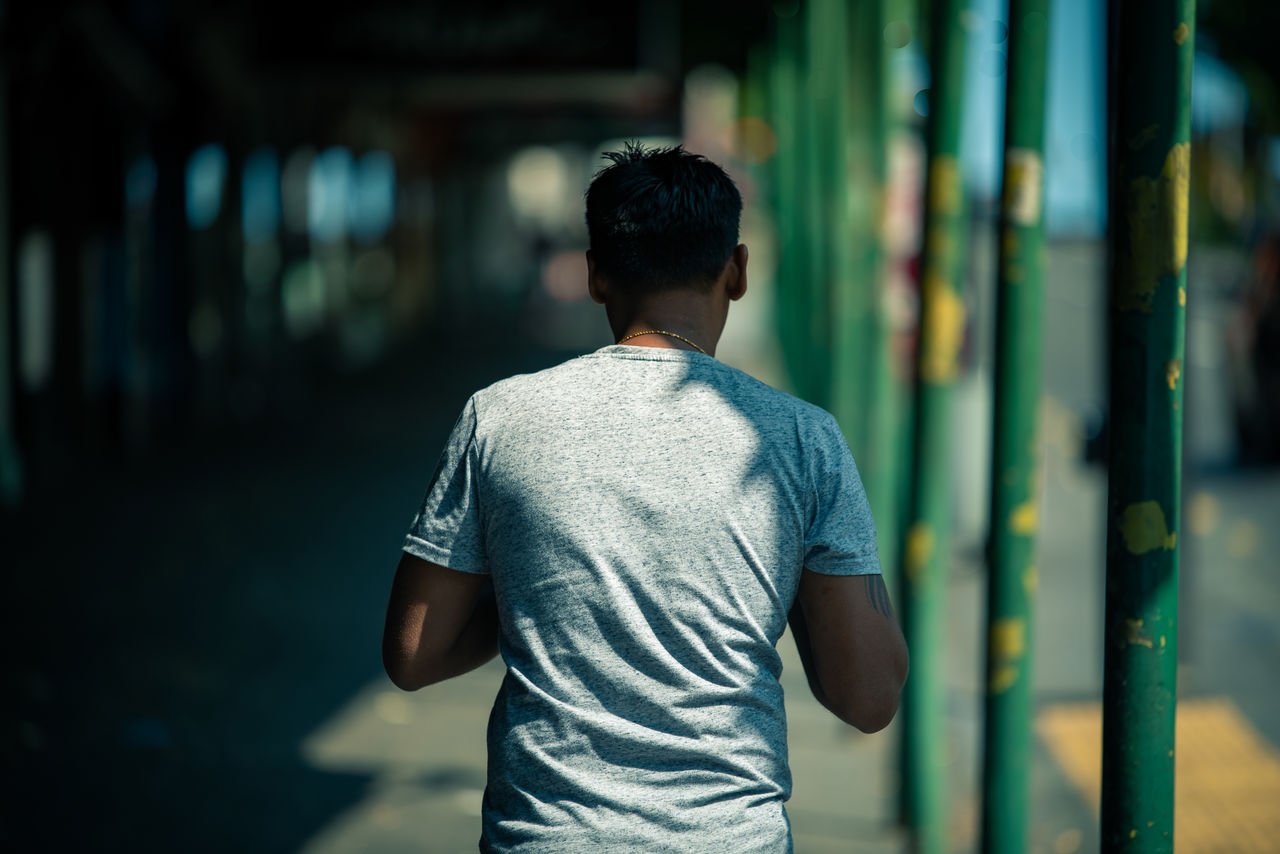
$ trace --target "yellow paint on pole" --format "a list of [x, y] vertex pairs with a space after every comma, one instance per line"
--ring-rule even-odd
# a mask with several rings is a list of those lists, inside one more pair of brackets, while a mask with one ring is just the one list
[[1181, 374], [1182, 363], [1180, 359], [1174, 359], [1167, 362], [1165, 368], [1166, 380], [1170, 390], [1176, 390], [1178, 380]]
[[989, 681], [989, 692], [997, 694], [1005, 692], [1017, 682], [1019, 670], [1016, 666], [1006, 664], [993, 669]]
[[942, 383], [954, 379], [958, 371], [958, 356], [962, 344], [965, 319], [965, 307], [960, 297], [945, 279], [934, 272], [925, 276], [924, 284], [923, 305], [924, 313], [921, 326], [922, 347], [919, 372], [925, 382]]
[[989, 630], [989, 653], [992, 665], [988, 686], [992, 693], [1003, 693], [1016, 683], [1020, 673], [1020, 663], [1026, 651], [1026, 620], [1021, 617], [1005, 617], [993, 620]]
[[1168, 530], [1164, 513], [1159, 503], [1153, 500], [1131, 504], [1123, 509], [1119, 526], [1127, 549], [1131, 554], [1138, 555], [1158, 549], [1172, 550], [1176, 545], [1176, 533]]
[[1038, 509], [1035, 500], [1029, 500], [1018, 505], [1011, 511], [1009, 519], [1009, 526], [1012, 533], [1020, 535], [1030, 536], [1036, 532], [1038, 523]]
[[911, 527], [908, 533], [906, 547], [906, 573], [909, 581], [913, 583], [917, 581], [920, 572], [932, 556], [934, 545], [934, 536], [931, 528], [924, 522], [916, 522]]
[[1018, 617], [1009, 617], [993, 620], [990, 630], [990, 646], [992, 655], [1003, 660], [1020, 658], [1026, 651], [1026, 622], [1024, 618]]
[[1186, 291], [1185, 287], [1180, 286], [1178, 289], [1178, 302], [1180, 307], [1186, 307]]
[[1183, 22], [1173, 31], [1173, 39], [1177, 45], [1182, 46], [1190, 35], [1190, 29], [1187, 23]]
[[1034, 226], [1041, 220], [1044, 177], [1043, 161], [1037, 150], [1024, 148], [1009, 148], [1005, 153], [1004, 186], [1004, 207], [1011, 222], [1021, 226]]
[[1144, 621], [1141, 619], [1125, 619], [1126, 635], [1126, 639], [1129, 645], [1140, 645], [1149, 648], [1153, 648], [1153, 642], [1151, 638], [1142, 633], [1142, 629]]
[[1190, 143], [1173, 145], [1166, 158], [1160, 175], [1155, 178], [1141, 176], [1130, 182], [1128, 195], [1129, 243], [1127, 254], [1121, 259], [1122, 269], [1117, 297], [1117, 308], [1122, 311], [1151, 312], [1154, 295], [1163, 276], [1180, 273], [1186, 264], [1190, 151]]
[[962, 211], [961, 186], [957, 158], [951, 155], [939, 154], [931, 159], [929, 175], [929, 206], [937, 213], [944, 215], [959, 215]]

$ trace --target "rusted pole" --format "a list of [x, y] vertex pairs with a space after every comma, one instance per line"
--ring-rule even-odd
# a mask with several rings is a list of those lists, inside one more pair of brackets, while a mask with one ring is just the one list
[[1037, 424], [1041, 381], [1041, 346], [1044, 231], [1044, 146], [1046, 61], [1049, 0], [1010, 0], [1003, 185], [999, 237], [992, 486], [990, 533], [991, 558], [988, 590], [987, 679], [983, 775], [982, 851], [986, 854], [1021, 854], [1026, 851], [1032, 704], [1031, 651], [1040, 455]]
[[1175, 727], [1182, 420], [1190, 138], [1190, 99], [1195, 16], [1195, 0], [1112, 0], [1109, 7], [1110, 151], [1110, 437], [1103, 714], [1101, 848], [1103, 852], [1173, 852]]
[[948, 821], [946, 719], [945, 630], [951, 506], [950, 449], [954, 433], [950, 420], [952, 390], [957, 374], [966, 318], [962, 290], [967, 223], [959, 164], [961, 106], [963, 102], [965, 30], [961, 22], [962, 0], [934, 0], [930, 52], [931, 79], [927, 136], [928, 150], [924, 256], [921, 274], [921, 313], [915, 406], [914, 462], [908, 527], [901, 557], [904, 573], [904, 629], [912, 660], [912, 673], [904, 689], [904, 811], [919, 854], [939, 854], [946, 850]]

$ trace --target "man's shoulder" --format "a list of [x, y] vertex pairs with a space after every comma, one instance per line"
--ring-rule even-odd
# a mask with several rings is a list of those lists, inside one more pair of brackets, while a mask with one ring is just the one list
[[775, 387], [741, 370], [728, 365], [722, 365], [723, 390], [739, 397], [741, 401], [748, 403], [758, 411], [762, 409], [790, 417], [802, 431], [828, 429], [836, 424], [834, 417], [825, 409], [784, 390]]
[[512, 375], [494, 382], [474, 392], [471, 396], [469, 404], [480, 421], [500, 422], [507, 416], [519, 416], [555, 403], [558, 397], [562, 399], [571, 388], [582, 383], [582, 357], [575, 357], [555, 365], [540, 370]]
[[563, 362], [537, 371], [515, 374], [496, 381], [476, 391], [472, 397], [478, 402], [491, 404], [497, 401], [527, 399], [529, 396], [574, 383], [574, 377], [581, 374], [583, 357], [573, 357]]
[[739, 369], [728, 365], [723, 365], [723, 375], [726, 381], [734, 385], [739, 392], [745, 396], [755, 397], [774, 406], [794, 411], [799, 417], [820, 419], [829, 415], [820, 407], [781, 389], [775, 387]]

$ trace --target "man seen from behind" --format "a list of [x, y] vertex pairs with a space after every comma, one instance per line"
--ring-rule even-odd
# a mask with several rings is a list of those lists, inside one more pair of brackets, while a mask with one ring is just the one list
[[489, 759], [480, 844], [481, 852], [790, 852], [790, 829], [784, 806], [791, 790], [778, 642], [789, 620], [813, 694], [835, 716], [868, 733], [884, 728], [896, 713], [908, 656], [882, 580], [873, 522], [854, 461], [833, 416], [714, 359], [729, 307], [747, 291], [747, 246], [738, 243], [741, 195], [720, 166], [679, 148], [650, 150], [630, 145], [593, 179], [587, 194], [589, 295], [604, 306], [616, 343], [539, 373], [511, 377], [474, 394], [463, 409], [406, 539], [392, 589], [382, 655], [396, 685], [409, 691], [470, 671], [500, 653], [507, 669], [487, 727]]

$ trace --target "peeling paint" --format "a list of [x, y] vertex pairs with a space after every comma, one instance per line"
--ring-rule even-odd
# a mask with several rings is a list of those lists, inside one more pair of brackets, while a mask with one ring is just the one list
[[1178, 302], [1180, 307], [1186, 307], [1186, 291], [1185, 287], [1181, 286], [1178, 289]]
[[988, 684], [989, 693], [999, 694], [1005, 692], [1017, 682], [1018, 676], [1018, 667], [1011, 665], [1003, 665], [992, 671]]
[[1001, 659], [1014, 659], [1022, 656], [1026, 649], [1026, 622], [1024, 618], [1018, 617], [1000, 618], [993, 621], [989, 631], [989, 642], [992, 656]]
[[1044, 168], [1040, 152], [1029, 148], [1010, 148], [1005, 152], [1003, 205], [1009, 221], [1020, 226], [1033, 226], [1040, 222], [1043, 203]]
[[1157, 501], [1153, 500], [1131, 504], [1124, 509], [1119, 520], [1119, 529], [1125, 541], [1126, 548], [1131, 554], [1138, 555], [1158, 549], [1173, 550], [1176, 546], [1176, 532], [1169, 532], [1163, 510]]
[[1024, 591], [1028, 596], [1032, 594], [1038, 589], [1038, 570], [1035, 564], [1027, 567], [1022, 576], [1022, 583]]
[[906, 551], [906, 573], [909, 581], [915, 583], [918, 579], [920, 571], [927, 563], [932, 555], [934, 544], [933, 532], [926, 522], [917, 522], [912, 525], [907, 536]]
[[1166, 647], [1166, 635], [1161, 635], [1159, 641], [1161, 649]]
[[1180, 46], [1184, 44], [1190, 35], [1191, 31], [1187, 23], [1183, 21], [1175, 30], [1172, 35], [1174, 42]]
[[931, 158], [929, 176], [929, 204], [932, 211], [946, 215], [959, 215], [962, 211], [960, 174], [956, 157], [949, 155], [939, 155]]
[[1122, 269], [1117, 296], [1117, 308], [1122, 311], [1152, 312], [1154, 293], [1164, 275], [1181, 273], [1186, 263], [1190, 153], [1190, 143], [1173, 145], [1157, 178], [1142, 176], [1130, 182], [1126, 215], [1129, 223], [1129, 244], [1122, 260]]
[[1166, 381], [1170, 390], [1176, 390], [1178, 380], [1181, 375], [1182, 363], [1180, 359], [1174, 359], [1166, 362], [1165, 369]]
[[1150, 637], [1142, 634], [1143, 619], [1125, 619], [1126, 642], [1131, 645], [1140, 645], [1149, 648], [1153, 648], [1153, 642]]
[[925, 277], [923, 298], [922, 349], [919, 369], [921, 378], [928, 382], [941, 383], [954, 379], [958, 371], [958, 356], [962, 344], [965, 319], [965, 307], [960, 297], [944, 278], [936, 274], [930, 274]]
[[1017, 506], [1011, 511], [1009, 519], [1009, 526], [1012, 533], [1022, 535], [1031, 535], [1036, 532], [1038, 523], [1038, 509], [1035, 500], [1029, 500]]

